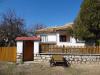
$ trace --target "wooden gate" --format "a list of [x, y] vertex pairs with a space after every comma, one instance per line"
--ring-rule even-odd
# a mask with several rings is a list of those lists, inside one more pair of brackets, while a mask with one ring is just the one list
[[16, 54], [17, 56], [16, 51], [16, 47], [0, 47], [0, 61], [7, 61], [12, 62], [16, 62]]
[[34, 44], [33, 46], [33, 41], [24, 41], [24, 45], [23, 54], [23, 61], [33, 61], [33, 50]]

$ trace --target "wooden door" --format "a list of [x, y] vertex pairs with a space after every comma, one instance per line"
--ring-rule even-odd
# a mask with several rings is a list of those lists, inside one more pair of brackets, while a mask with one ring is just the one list
[[33, 47], [34, 49], [33, 41], [24, 41], [24, 45], [23, 54], [23, 61], [33, 61], [33, 55], [34, 57], [33, 52]]

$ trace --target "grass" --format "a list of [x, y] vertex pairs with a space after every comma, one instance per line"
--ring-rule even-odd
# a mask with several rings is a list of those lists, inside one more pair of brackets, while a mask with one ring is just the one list
[[51, 67], [50, 67], [48, 63], [26, 63], [17, 65], [15, 64], [3, 62], [0, 62], [0, 75], [100, 75], [100, 64], [94, 63], [96, 64], [73, 64], [69, 67], [66, 68], [61, 66]]

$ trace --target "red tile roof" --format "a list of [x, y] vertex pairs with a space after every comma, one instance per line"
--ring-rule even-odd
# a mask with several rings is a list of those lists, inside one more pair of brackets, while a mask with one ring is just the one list
[[34, 36], [30, 37], [17, 37], [16, 40], [20, 40], [18, 41], [23, 40], [23, 41], [26, 40], [34, 40], [32, 41], [40, 40], [40, 37]]

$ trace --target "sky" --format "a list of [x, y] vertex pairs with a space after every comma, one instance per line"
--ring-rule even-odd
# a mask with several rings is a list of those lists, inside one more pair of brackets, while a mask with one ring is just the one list
[[63, 25], [68, 23], [72, 23], [75, 19], [80, 9], [80, 6], [83, 0], [0, 0], [0, 14], [1, 14], [5, 12], [10, 9], [15, 11], [18, 17], [19, 15], [20, 17], [25, 19], [25, 25], [26, 23], [27, 27], [31, 27], [31, 25], [38, 24], [44, 24], [50, 27], [50, 26], [54, 26]]

